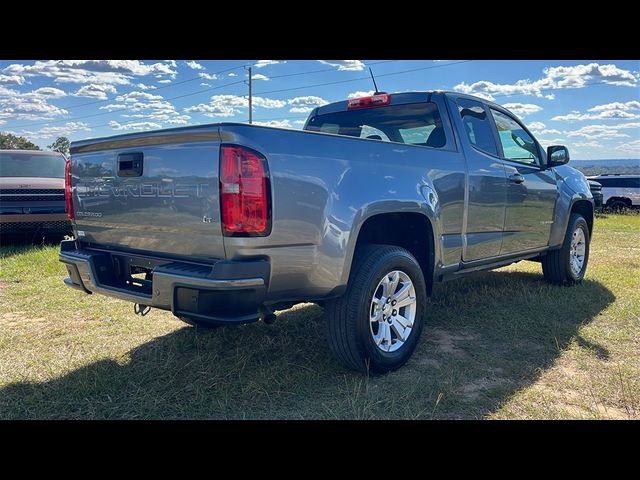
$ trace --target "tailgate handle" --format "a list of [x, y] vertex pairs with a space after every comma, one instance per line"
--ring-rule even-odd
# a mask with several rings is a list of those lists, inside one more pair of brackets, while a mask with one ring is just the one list
[[143, 152], [130, 152], [128, 153], [122, 153], [118, 155], [117, 162], [117, 176], [122, 177], [129, 177], [142, 176], [143, 172]]

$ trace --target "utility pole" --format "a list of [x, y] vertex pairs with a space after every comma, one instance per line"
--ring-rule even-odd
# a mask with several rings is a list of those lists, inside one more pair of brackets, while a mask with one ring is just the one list
[[252, 124], [252, 67], [248, 67], [248, 73], [249, 77], [248, 82], [249, 97], [248, 97], [249, 119], [249, 124]]

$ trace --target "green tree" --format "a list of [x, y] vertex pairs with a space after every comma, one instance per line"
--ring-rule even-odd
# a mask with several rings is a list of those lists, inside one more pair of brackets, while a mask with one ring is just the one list
[[46, 147], [52, 150], [56, 151], [68, 156], [70, 152], [69, 148], [70, 142], [68, 138], [63, 136], [59, 136], [52, 144]]
[[7, 149], [14, 150], [12, 149], [35, 150], [40, 150], [40, 147], [23, 137], [14, 135], [9, 133], [0, 133], [0, 149]]

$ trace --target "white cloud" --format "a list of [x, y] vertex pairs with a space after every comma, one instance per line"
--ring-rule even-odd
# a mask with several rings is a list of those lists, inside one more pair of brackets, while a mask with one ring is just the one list
[[615, 102], [607, 104], [599, 105], [593, 107], [587, 110], [590, 111], [596, 111], [617, 110], [621, 110], [625, 111], [630, 110], [640, 110], [640, 101], [633, 100], [626, 102]]
[[359, 60], [319, 60], [321, 63], [329, 65], [333, 67], [338, 67], [338, 70], [347, 71], [360, 71], [365, 68], [365, 64]]
[[257, 125], [272, 127], [285, 128], [293, 128], [289, 120], [273, 120], [269, 121], [254, 121], [253, 123]]
[[259, 60], [253, 65], [257, 68], [261, 68], [265, 67], [269, 65], [273, 65], [283, 63], [287, 63], [282, 61], [274, 60]]
[[195, 61], [186, 61], [185, 64], [191, 69], [197, 70], [201, 70], [205, 68], [202, 65]]
[[537, 136], [538, 135], [558, 135], [562, 134], [562, 132], [556, 129], [543, 129], [541, 130], [532, 130], [532, 133]]
[[186, 115], [180, 115], [173, 105], [167, 101], [160, 95], [155, 95], [147, 92], [133, 91], [116, 97], [116, 101], [121, 102], [102, 106], [98, 109], [111, 111], [120, 110], [127, 110], [122, 116], [126, 118], [137, 118], [151, 120], [155, 122], [164, 122], [170, 124], [178, 123], [179, 124], [188, 123], [184, 120], [191, 118]]
[[463, 82], [454, 86], [454, 90], [483, 97], [489, 100], [494, 100], [495, 96], [503, 96], [519, 94], [526, 95], [533, 95], [550, 99], [556, 98], [552, 95], [545, 95], [541, 92], [546, 89], [577, 88], [582, 88], [588, 83], [605, 83], [624, 86], [635, 86], [638, 82], [637, 77], [630, 71], [619, 68], [613, 64], [601, 65], [597, 63], [570, 66], [548, 67], [543, 70], [545, 77], [532, 81], [528, 79], [520, 80], [512, 84], [500, 84], [484, 80], [469, 84]]
[[29, 92], [20, 92], [16, 90], [0, 86], [0, 119], [23, 120], [38, 120], [49, 119], [57, 116], [68, 114], [67, 110], [56, 106], [50, 103], [50, 100], [62, 97], [66, 95], [65, 91], [52, 87], [42, 87]]
[[229, 77], [236, 77], [237, 75], [238, 74], [231, 72], [233, 73], [229, 73], [228, 76]]
[[106, 110], [111, 111], [125, 109], [129, 108], [129, 105], [121, 104], [110, 104], [99, 107], [100, 110]]
[[287, 103], [287, 101], [275, 99], [264, 98], [262, 97], [254, 96], [252, 99], [252, 103], [254, 107], [260, 107], [270, 109], [280, 108], [284, 107]]
[[211, 85], [211, 84], [204, 82], [202, 82], [198, 85], [202, 86], [206, 86], [210, 87]]
[[329, 102], [322, 98], [317, 96], [300, 96], [302, 97], [297, 97], [287, 100], [287, 103], [292, 106], [289, 111], [293, 113], [307, 113], [313, 110], [314, 108], [328, 104]]
[[157, 87], [153, 85], [147, 85], [143, 83], [139, 83], [134, 86], [136, 86], [141, 89], [143, 90], [156, 89]]
[[170, 79], [166, 79], [162, 80], [159, 80], [158, 83], [161, 84], [167, 84], [171, 83], [172, 80]]
[[640, 122], [631, 122], [615, 125], [588, 125], [576, 130], [563, 132], [569, 137], [583, 137], [588, 139], [609, 138], [630, 137], [628, 134], [619, 132], [619, 130], [630, 129], [640, 129]]
[[588, 148], [601, 148], [604, 146], [595, 140], [591, 140], [593, 141], [586, 141], [580, 142], [582, 141], [575, 142], [571, 144], [572, 147], [576, 147], [581, 148], [579, 147]]
[[109, 127], [115, 130], [145, 130], [160, 129], [161, 125], [157, 123], [151, 122], [132, 122], [124, 124], [120, 124], [119, 122], [113, 120], [109, 122]]
[[162, 77], [167, 75], [176, 76], [175, 63], [167, 63], [159, 62], [151, 64], [146, 64], [138, 60], [51, 60], [47, 61], [36, 61], [32, 65], [18, 64], [12, 64], [3, 69], [3, 73], [28, 77], [41, 76], [53, 78], [56, 83], [109, 84], [115, 84], [126, 85], [131, 83], [131, 79], [136, 76], [155, 75]]
[[564, 138], [554, 138], [550, 139], [538, 138], [538, 140], [541, 144], [545, 148], [552, 145], [561, 145], [566, 143]]
[[544, 123], [540, 122], [532, 122], [527, 125], [531, 130], [539, 130], [544, 129], [546, 125]]
[[0, 84], [13, 84], [22, 85], [25, 83], [25, 79], [23, 76], [19, 75], [6, 75], [0, 74]]
[[201, 78], [208, 80], [216, 80], [218, 77], [214, 74], [210, 74], [203, 72], [202, 72], [198, 74]]
[[[209, 103], [195, 105], [185, 108], [184, 111], [188, 113], [194, 112], [201, 113], [205, 116], [212, 117], [230, 117], [244, 113], [244, 109], [248, 108], [248, 100], [246, 97], [234, 95], [213, 95]], [[285, 100], [271, 99], [257, 96], [253, 96], [253, 106], [270, 109], [281, 108], [287, 104]]]
[[578, 111], [574, 111], [568, 114], [554, 117], [551, 120], [564, 121], [579, 121], [588, 120], [611, 119], [635, 119], [640, 118], [640, 113], [633, 113], [629, 110], [640, 110], [640, 101], [633, 100], [626, 102], [616, 102], [594, 106], [587, 111], [596, 113], [582, 113]]
[[160, 95], [156, 95], [144, 92], [137, 91], [133, 91], [116, 97], [116, 101], [123, 101], [129, 103], [136, 102], [142, 100], [161, 100], [164, 98]]
[[615, 150], [625, 154], [629, 154], [635, 157], [640, 157], [640, 139], [620, 144], [615, 147]]
[[595, 63], [570, 66], [547, 67], [543, 72], [551, 79], [555, 81], [558, 87], [564, 87], [581, 88], [587, 83], [604, 81], [603, 82], [616, 85], [633, 86], [637, 85], [637, 78], [632, 72], [620, 68], [613, 64], [600, 65], [601, 64]]
[[308, 113], [312, 111], [315, 107], [307, 106], [303, 106], [305, 107], [292, 107], [289, 111], [292, 113]]
[[20, 134], [35, 139], [44, 139], [55, 138], [59, 136], [68, 136], [77, 131], [90, 131], [89, 125], [83, 122], [67, 122], [66, 124], [58, 126], [46, 127], [39, 129], [41, 130], [33, 131], [25, 130]]
[[374, 95], [374, 90], [370, 90], [368, 91], [359, 91], [353, 92], [348, 94], [347, 98], [349, 99], [366, 97]]
[[270, 78], [265, 75], [261, 74], [254, 74], [253, 76], [252, 74], [252, 79], [255, 80], [261, 80], [268, 81], [269, 79]]
[[116, 88], [112, 85], [106, 84], [88, 84], [90, 85], [85, 85], [80, 88], [74, 93], [72, 94], [73, 96], [84, 97], [96, 98], [102, 100], [108, 99], [108, 93], [116, 94], [117, 92]]
[[541, 111], [543, 109], [541, 106], [533, 104], [513, 103], [508, 103], [501, 106], [509, 110], [513, 113], [520, 116], [524, 116]]
[[635, 119], [640, 118], [640, 114], [632, 113], [622, 110], [602, 110], [596, 113], [576, 113], [576, 112], [553, 117], [552, 120], [559, 121], [580, 121], [589, 120], [612, 119]]

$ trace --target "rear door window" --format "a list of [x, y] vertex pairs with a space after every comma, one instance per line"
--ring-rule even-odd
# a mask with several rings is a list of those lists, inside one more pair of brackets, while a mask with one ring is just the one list
[[459, 98], [457, 102], [464, 129], [471, 144], [476, 148], [491, 155], [498, 156], [498, 152], [491, 124], [489, 120], [484, 106], [479, 102], [472, 100]]

